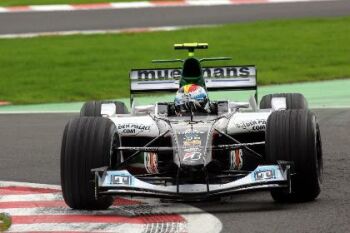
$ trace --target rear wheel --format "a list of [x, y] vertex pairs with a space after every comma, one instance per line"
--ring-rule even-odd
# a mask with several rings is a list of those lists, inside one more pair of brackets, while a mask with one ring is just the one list
[[91, 101], [84, 103], [84, 104], [81, 109], [80, 114], [80, 116], [89, 116], [100, 117], [102, 116], [101, 113], [102, 104], [114, 104], [115, 106], [115, 114], [124, 114], [128, 113], [128, 112], [127, 108], [123, 102], [117, 101]]
[[280, 160], [294, 162], [294, 173], [291, 177], [291, 184], [292, 192], [290, 193], [285, 190], [276, 189], [271, 192], [273, 199], [279, 202], [301, 202], [314, 200], [319, 195], [322, 172], [322, 149], [320, 131], [314, 113], [308, 110], [287, 110], [274, 112], [268, 117], [266, 132], [266, 162], [273, 164]]
[[113, 198], [108, 196], [95, 198], [95, 193], [94, 176], [91, 169], [110, 165], [112, 146], [116, 133], [116, 128], [113, 122], [106, 118], [96, 117], [81, 117], [72, 120], [66, 125], [63, 136], [61, 152], [61, 181], [63, 196], [67, 205], [74, 209], [106, 209], [113, 203]]
[[303, 95], [299, 93], [280, 93], [276, 94], [271, 94], [263, 96], [263, 97], [260, 102], [260, 109], [268, 109], [272, 108], [272, 99], [278, 97], [276, 98], [281, 97], [286, 99], [286, 105], [287, 109], [306, 109], [308, 108], [308, 104], [307, 101]]

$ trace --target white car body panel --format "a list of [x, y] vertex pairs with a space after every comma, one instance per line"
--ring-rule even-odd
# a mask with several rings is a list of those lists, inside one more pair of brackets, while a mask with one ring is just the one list
[[140, 136], [155, 137], [159, 136], [160, 133], [158, 127], [156, 123], [151, 116], [147, 115], [141, 116], [123, 115], [125, 116], [119, 115], [115, 115], [111, 117], [109, 117], [115, 124], [118, 132], [120, 136]]
[[267, 119], [271, 113], [271, 112], [262, 111], [260, 112], [237, 112], [233, 114], [229, 121], [227, 128], [227, 133], [232, 135], [234, 134], [241, 133], [260, 132], [265, 131]]

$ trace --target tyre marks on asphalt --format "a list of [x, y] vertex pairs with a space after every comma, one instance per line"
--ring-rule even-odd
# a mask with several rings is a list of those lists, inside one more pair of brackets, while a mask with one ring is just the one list
[[[110, 209], [102, 211], [83, 211], [73, 210], [66, 206], [63, 200], [59, 186], [47, 186], [38, 184], [34, 184], [10, 182], [0, 182], [0, 212], [11, 214], [12, 220], [12, 225], [9, 232], [83, 232], [127, 232], [131, 233], [136, 232], [148, 233], [165, 232], [173, 233], [198, 232], [220, 232], [222, 227], [221, 223], [217, 218], [194, 207], [187, 205], [176, 203], [163, 203], [156, 199], [135, 199], [117, 198]], [[205, 222], [203, 225], [206, 229], [203, 231], [199, 226], [204, 218]]]

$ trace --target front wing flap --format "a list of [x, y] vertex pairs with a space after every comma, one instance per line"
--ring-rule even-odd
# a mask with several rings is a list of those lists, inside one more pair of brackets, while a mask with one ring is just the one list
[[152, 184], [141, 180], [132, 175], [126, 170], [108, 170], [107, 167], [92, 170], [95, 174], [96, 196], [105, 195], [121, 195], [144, 196], [152, 196], [156, 197], [188, 199], [199, 198], [206, 198], [218, 196], [223, 196], [246, 191], [268, 190], [276, 188], [284, 188], [290, 191], [290, 165], [285, 166], [277, 165], [260, 165], [253, 171], [242, 178], [225, 184], [210, 184], [209, 187], [205, 184], [158, 185]]

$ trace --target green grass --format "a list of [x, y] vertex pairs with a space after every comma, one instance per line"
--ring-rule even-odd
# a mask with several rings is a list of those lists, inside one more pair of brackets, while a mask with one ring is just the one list
[[189, 29], [179, 31], [146, 33], [142, 34], [118, 34], [79, 36], [49, 37], [43, 37], [28, 39], [0, 39], [0, 100], [6, 100], [18, 104], [52, 102], [75, 101], [93, 99], [110, 99], [128, 96], [129, 90], [128, 73], [131, 68], [148, 68], [156, 66], [149, 60], [184, 57], [187, 53], [172, 50], [172, 44], [178, 42], [209, 42], [210, 47], [209, 51], [199, 51], [198, 56], [233, 56], [233, 61], [210, 63], [219, 65], [232, 64], [255, 64], [258, 68], [258, 78], [259, 84], [271, 84], [344, 78], [350, 77], [350, 17], [338, 18], [273, 21], [246, 23], [209, 28]]
[[0, 232], [3, 232], [7, 230], [11, 225], [11, 217], [10, 219], [9, 215], [2, 213], [0, 213]]
[[0, 6], [16, 6], [35, 5], [41, 5], [60, 4], [78, 4], [93, 3], [97, 3], [116, 2], [124, 2], [143, 1], [141, 0], [0, 0]]

